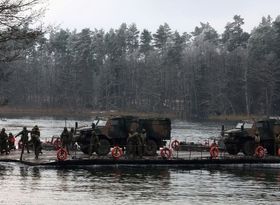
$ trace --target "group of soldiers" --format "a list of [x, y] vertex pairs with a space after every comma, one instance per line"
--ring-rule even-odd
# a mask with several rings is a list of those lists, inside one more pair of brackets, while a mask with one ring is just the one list
[[[40, 139], [40, 132], [39, 128], [36, 124], [31, 131], [25, 127], [15, 136], [11, 133], [7, 134], [5, 128], [2, 129], [0, 133], [0, 150], [1, 154], [5, 153], [8, 155], [11, 150], [16, 150], [15, 141], [16, 137], [21, 136], [19, 143], [19, 148], [21, 148], [21, 155], [20, 160], [22, 160], [25, 148], [27, 151], [27, 153], [31, 153], [29, 149], [32, 144], [35, 156], [35, 159], [38, 159], [40, 153], [42, 153], [42, 147]], [[146, 143], [146, 130], [142, 129], [140, 133], [132, 129], [129, 134], [127, 140], [127, 144], [126, 151], [128, 155], [134, 157], [142, 157], [145, 151]], [[70, 150], [74, 148], [74, 135], [75, 131], [73, 127], [68, 131], [67, 127], [64, 127], [63, 131], [60, 136], [61, 143], [63, 148], [67, 151], [68, 155], [70, 154]], [[95, 151], [98, 155], [98, 149], [100, 145], [99, 137], [95, 132], [95, 125], [93, 122], [92, 127], [92, 132], [90, 140], [89, 155], [92, 155]], [[30, 133], [30, 139], [28, 138]]]
[[[33, 145], [33, 149], [35, 154], [35, 158], [38, 159], [39, 154], [42, 153], [42, 148], [40, 138], [40, 132], [39, 128], [36, 124], [32, 129], [31, 131], [27, 130], [27, 128], [23, 126], [23, 130], [16, 135], [14, 137], [12, 133], [9, 133], [9, 135], [7, 135], [5, 128], [2, 128], [0, 135], [0, 148], [1, 154], [6, 153], [7, 155], [9, 154], [11, 150], [15, 150], [16, 149], [15, 142], [16, 137], [21, 136], [20, 140], [19, 141], [20, 148], [22, 149], [20, 160], [22, 160], [22, 156], [24, 152], [24, 151], [26, 147], [27, 153], [30, 153], [29, 148], [31, 144]], [[29, 141], [29, 134], [30, 133], [31, 138]]]
[[63, 131], [60, 136], [60, 139], [62, 143], [62, 147], [66, 149], [68, 156], [70, 153], [70, 148], [71, 150], [74, 144], [74, 140], [73, 142], [74, 136], [74, 128], [71, 128], [69, 132], [67, 128], [68, 127], [64, 127]]
[[133, 157], [134, 158], [138, 156], [138, 157], [142, 158], [143, 155], [145, 151], [146, 143], [146, 130], [144, 129], [142, 129], [140, 133], [137, 132], [132, 129], [129, 134], [127, 141], [127, 153], [128, 155]]
[[[142, 129], [140, 133], [136, 131], [133, 129], [131, 129], [129, 134], [127, 140], [126, 152], [129, 157], [133, 157], [134, 158], [138, 157], [142, 158], [143, 155], [145, 151], [146, 143], [147, 139], [146, 134], [146, 130], [144, 129]], [[100, 141], [98, 136], [95, 131], [95, 125], [93, 122], [92, 127], [92, 131], [90, 141], [89, 152], [88, 150], [89, 155], [92, 155], [95, 151], [98, 155], [98, 149], [100, 145]]]
[[0, 133], [0, 150], [1, 154], [6, 153], [7, 155], [9, 154], [11, 150], [15, 149], [15, 138], [12, 133], [7, 134], [5, 128], [2, 128], [1, 132]]

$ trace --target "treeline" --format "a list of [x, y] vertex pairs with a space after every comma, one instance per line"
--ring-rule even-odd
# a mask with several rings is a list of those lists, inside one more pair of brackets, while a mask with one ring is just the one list
[[241, 29], [244, 22], [240, 16], [236, 15], [231, 22], [226, 25], [224, 31], [221, 35], [208, 23], [202, 23], [190, 33], [180, 33], [176, 31], [172, 31], [168, 24], [160, 25], [154, 34], [147, 30], [139, 31], [135, 24], [128, 25], [124, 23], [117, 29], [113, 29], [109, 31], [84, 29], [79, 32], [61, 29], [52, 31], [47, 35], [38, 39], [34, 44], [25, 51], [24, 58], [15, 62], [2, 64], [5, 71], [2, 75], [10, 74], [7, 82], [1, 84], [2, 100], [6, 100], [10, 106], [19, 106], [51, 108], [63, 107], [72, 110], [86, 109], [93, 110], [112, 110], [169, 113], [174, 113], [181, 118], [204, 118], [210, 115], [233, 114], [253, 114], [280, 115], [280, 16], [274, 20], [269, 17], [263, 17], [259, 25], [250, 34]]

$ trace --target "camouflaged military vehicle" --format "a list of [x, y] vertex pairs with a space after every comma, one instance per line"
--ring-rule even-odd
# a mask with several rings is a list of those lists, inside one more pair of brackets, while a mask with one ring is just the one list
[[250, 121], [242, 122], [238, 123], [234, 129], [223, 131], [222, 129], [222, 135], [225, 146], [228, 153], [234, 155], [238, 154], [241, 151], [246, 155], [252, 156], [255, 152], [255, 148], [260, 145], [266, 148], [268, 154], [275, 155], [276, 151], [279, 147], [280, 125], [280, 119], [263, 119], [265, 120], [254, 121], [256, 122]]
[[[171, 123], [170, 119], [166, 118], [143, 118], [132, 116], [121, 116], [119, 117], [114, 117], [107, 120], [102, 126], [98, 120], [96, 123], [95, 132], [99, 138], [100, 144], [96, 154], [101, 155], [106, 155], [110, 152], [110, 148], [116, 145], [123, 147], [126, 147], [127, 139], [130, 131], [132, 130], [137, 131], [139, 134], [143, 128], [146, 130], [147, 141], [146, 144], [145, 153], [148, 155], [155, 155], [158, 149], [166, 144], [166, 140], [170, 140], [171, 136]], [[90, 139], [93, 128], [91, 126], [86, 128], [77, 128], [75, 137], [82, 151], [88, 155], [90, 143]]]

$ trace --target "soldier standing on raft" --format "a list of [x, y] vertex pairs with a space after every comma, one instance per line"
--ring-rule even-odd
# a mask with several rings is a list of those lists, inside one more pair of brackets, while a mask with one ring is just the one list
[[127, 146], [128, 154], [133, 156], [131, 157], [135, 158], [137, 156], [142, 157], [142, 148], [141, 137], [138, 132], [137, 132], [133, 130], [131, 130], [128, 137], [127, 142]]
[[95, 151], [96, 153], [100, 144], [98, 136], [96, 135], [95, 128], [96, 127], [95, 123], [92, 123], [92, 131], [90, 140], [89, 153], [90, 157]]
[[5, 149], [6, 155], [8, 155], [8, 147], [7, 143], [8, 139], [8, 136], [5, 131], [5, 128], [2, 128], [2, 130], [0, 134], [0, 140], [1, 154], [5, 153], [4, 152]]
[[144, 154], [145, 153], [146, 141], [147, 136], [146, 135], [146, 130], [143, 128], [140, 135], [141, 139], [142, 147], [142, 153]]
[[64, 129], [60, 136], [62, 144], [62, 147], [66, 149], [68, 155], [70, 154], [69, 151], [70, 139], [70, 135], [67, 129], [67, 127], [64, 127]]
[[9, 151], [14, 150], [16, 150], [15, 143], [15, 138], [11, 132], [10, 132], [8, 136], [8, 143]]
[[69, 139], [69, 146], [72, 151], [75, 142], [74, 141], [74, 135], [75, 131], [73, 127], [70, 129], [69, 136], [70, 136]]
[[37, 125], [35, 125], [31, 132], [31, 142], [32, 142], [35, 155], [35, 159], [38, 159], [39, 154], [41, 151], [42, 150], [41, 146], [40, 135], [40, 131]]
[[22, 157], [24, 152], [25, 146], [27, 150], [27, 153], [31, 153], [29, 152], [28, 141], [28, 133], [31, 131], [28, 131], [26, 127], [23, 127], [23, 130], [15, 136], [15, 138], [20, 135], [21, 135], [21, 139], [20, 140], [22, 144], [22, 149], [20, 159], [20, 161], [22, 161]]

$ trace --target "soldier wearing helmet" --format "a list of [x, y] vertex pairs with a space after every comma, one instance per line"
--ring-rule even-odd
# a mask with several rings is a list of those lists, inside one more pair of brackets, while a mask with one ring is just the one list
[[131, 129], [127, 140], [127, 153], [130, 157], [132, 155], [133, 159], [134, 158], [138, 155], [140, 157], [142, 157], [142, 148], [141, 144], [140, 137], [139, 133], [133, 129]]
[[29, 132], [25, 126], [24, 126], [22, 131], [18, 133], [15, 137], [15, 138], [20, 135], [21, 135], [21, 137], [20, 141], [22, 145], [22, 147], [20, 148], [22, 148], [20, 160], [22, 160], [22, 156], [24, 152], [25, 147], [27, 149], [27, 153], [31, 153], [29, 151], [28, 140], [29, 136], [28, 138], [28, 133], [30, 133], [30, 130]]
[[8, 153], [8, 146], [7, 142], [8, 140], [8, 136], [5, 131], [5, 128], [2, 128], [2, 131], [0, 133], [0, 147], [1, 153], [2, 155], [5, 151], [6, 153], [7, 155]]
[[11, 132], [10, 132], [8, 136], [8, 143], [9, 151], [14, 150], [16, 150], [15, 143], [15, 138]]
[[35, 159], [38, 159], [39, 154], [41, 151], [42, 150], [40, 138], [40, 131], [38, 126], [36, 125], [32, 128], [31, 133], [31, 142], [32, 142], [35, 155]]
[[62, 143], [62, 147], [65, 148], [69, 156], [70, 152], [69, 154], [70, 139], [71, 137], [69, 131], [68, 133], [67, 127], [64, 127], [63, 131], [60, 136], [61, 141]]

